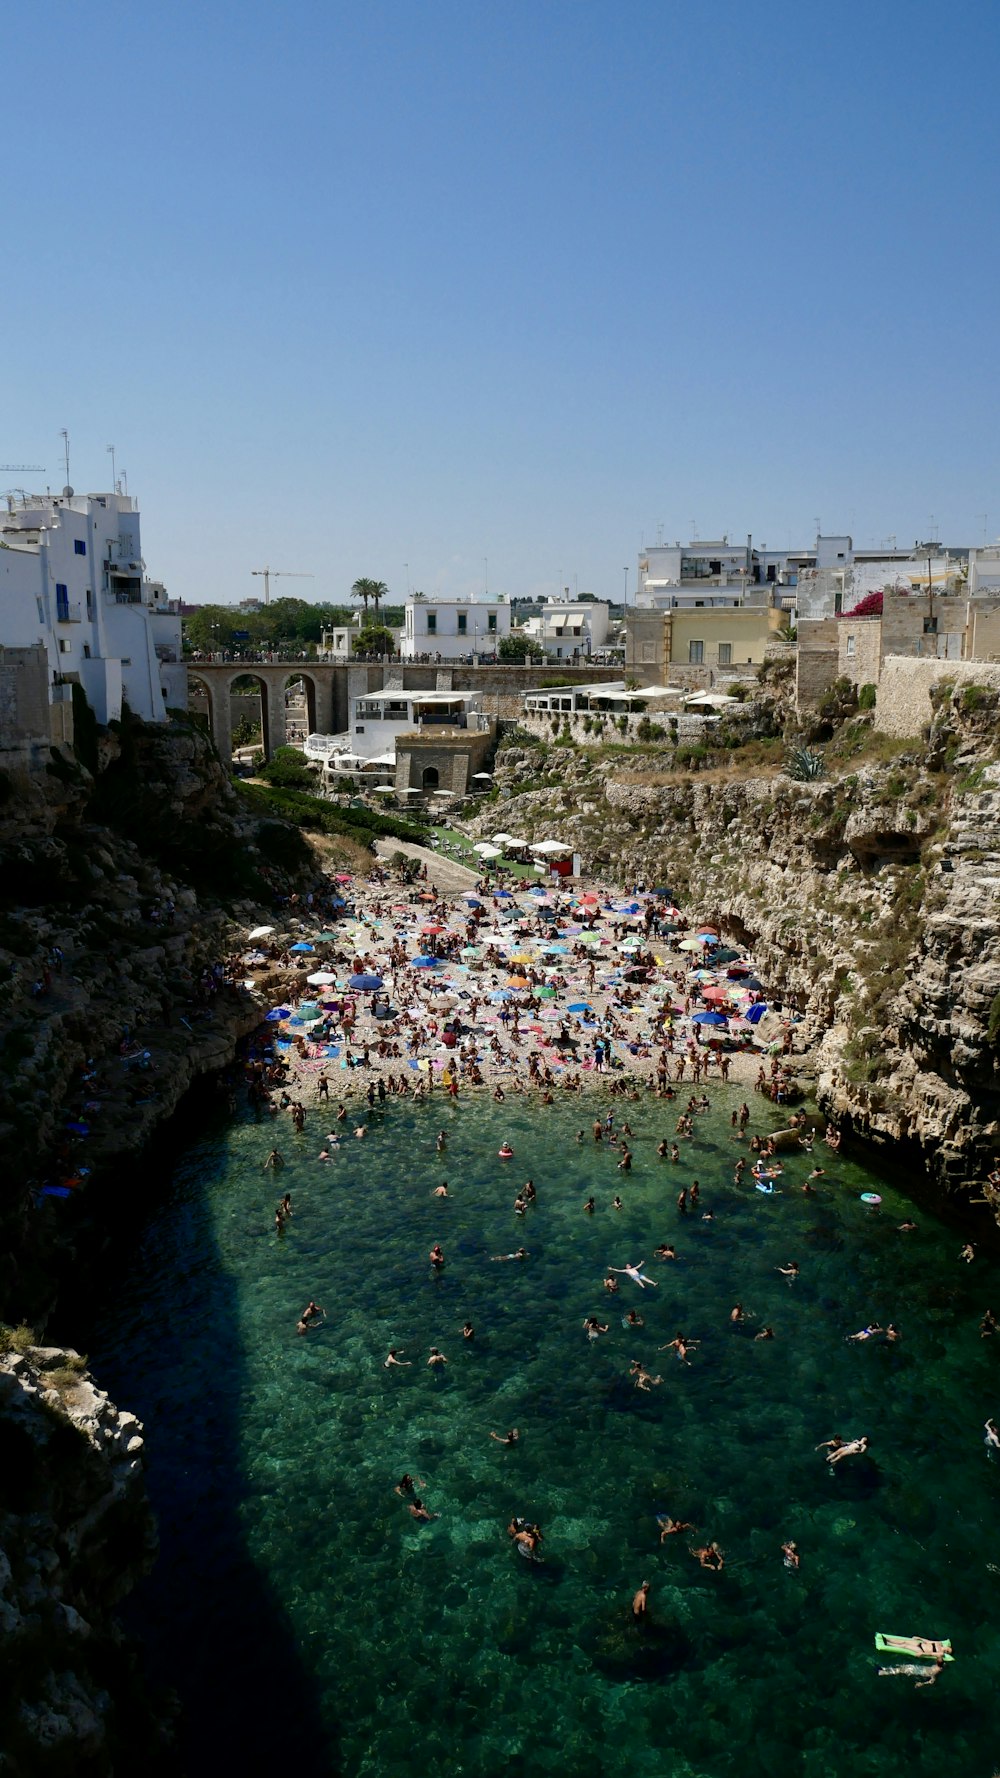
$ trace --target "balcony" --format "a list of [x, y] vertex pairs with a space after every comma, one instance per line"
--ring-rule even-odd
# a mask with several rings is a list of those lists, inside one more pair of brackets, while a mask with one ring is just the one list
[[58, 599], [56, 610], [56, 623], [79, 623], [81, 619], [81, 602]]

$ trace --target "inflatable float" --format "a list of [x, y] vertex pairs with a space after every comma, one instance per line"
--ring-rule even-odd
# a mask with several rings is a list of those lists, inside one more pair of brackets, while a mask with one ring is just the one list
[[942, 1641], [921, 1638], [897, 1636], [880, 1633], [875, 1634], [875, 1648], [880, 1653], [917, 1657], [933, 1661], [953, 1662], [954, 1658], [950, 1639]]

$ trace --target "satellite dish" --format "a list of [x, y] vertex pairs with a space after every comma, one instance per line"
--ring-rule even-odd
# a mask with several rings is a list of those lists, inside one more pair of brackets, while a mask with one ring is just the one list
[[63, 497], [68, 498], [73, 497], [74, 493], [74, 489], [68, 484], [62, 489]]

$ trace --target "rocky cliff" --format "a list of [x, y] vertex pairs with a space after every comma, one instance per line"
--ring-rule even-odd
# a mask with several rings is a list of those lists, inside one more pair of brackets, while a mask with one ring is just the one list
[[141, 1477], [141, 1427], [97, 1388], [74, 1353], [39, 1347], [27, 1323], [43, 1328], [68, 1274], [79, 1294], [97, 1274], [109, 1230], [121, 1208], [125, 1158], [139, 1153], [197, 1080], [230, 1064], [238, 1038], [259, 1021], [260, 1008], [238, 981], [228, 983], [215, 967], [275, 899], [307, 885], [316, 874], [313, 856], [296, 828], [252, 814], [233, 789], [206, 735], [184, 719], [152, 728], [128, 718], [104, 732], [82, 722], [75, 752], [55, 747], [40, 768], [0, 768], [0, 1135], [5, 1161], [0, 1187], [0, 1769], [19, 1778], [91, 1778], [156, 1766], [163, 1748], [163, 1701], [149, 1702], [136, 1658], [116, 1626], [113, 1609], [151, 1560], [155, 1541]]
[[[193, 1080], [230, 1062], [237, 1038], [256, 1024], [260, 1010], [244, 991], [212, 981], [210, 969], [233, 945], [234, 915], [254, 922], [280, 891], [314, 866], [300, 834], [283, 822], [261, 821], [243, 807], [205, 735], [193, 723], [150, 726], [130, 720], [94, 737], [90, 769], [69, 751], [54, 749], [44, 771], [0, 771], [0, 1136], [7, 1163], [0, 1186], [0, 1318], [42, 1325], [82, 1221], [94, 1232], [94, 1202], [111, 1166], [144, 1147], [154, 1129], [180, 1104]], [[52, 1187], [73, 1192], [72, 1200], [45, 1194]]]
[[773, 696], [740, 712], [740, 729], [683, 760], [673, 751], [512, 745], [498, 756], [497, 800], [477, 825], [574, 840], [589, 868], [670, 885], [698, 917], [712, 918], [753, 949], [761, 975], [783, 1002], [805, 1015], [797, 1036], [813, 1050], [820, 1104], [853, 1133], [915, 1159], [953, 1193], [977, 1197], [1000, 1142], [1000, 780], [996, 693], [969, 686], [941, 691], [930, 736], [902, 744], [877, 735], [856, 710], [826, 712], [823, 778], [797, 783], [784, 770], [787, 748]]
[[141, 1477], [142, 1428], [134, 1415], [118, 1411], [93, 1382], [75, 1351], [34, 1347], [28, 1338], [6, 1335], [0, 1369], [0, 1766], [14, 1778], [93, 1778], [114, 1770], [157, 1769], [166, 1744], [157, 1709], [146, 1695], [134, 1654], [115, 1623], [114, 1608], [153, 1559], [157, 1540]]

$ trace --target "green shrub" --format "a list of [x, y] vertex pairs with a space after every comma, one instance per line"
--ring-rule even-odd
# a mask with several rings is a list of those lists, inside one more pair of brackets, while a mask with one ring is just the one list
[[292, 789], [313, 787], [315, 783], [315, 773], [306, 762], [302, 753], [296, 747], [284, 746], [276, 749], [271, 759], [261, 768], [260, 775], [277, 788]]
[[37, 1344], [37, 1336], [35, 1330], [26, 1324], [22, 1323], [12, 1327], [0, 1323], [0, 1355], [5, 1355], [10, 1352], [24, 1353]]
[[978, 684], [970, 684], [963, 689], [961, 697], [961, 707], [964, 714], [971, 714], [993, 701], [990, 691], [985, 687]]
[[873, 709], [876, 704], [876, 686], [871, 683], [866, 683], [859, 688], [858, 697], [858, 710], [867, 711]]

